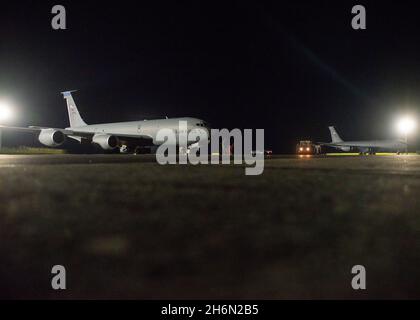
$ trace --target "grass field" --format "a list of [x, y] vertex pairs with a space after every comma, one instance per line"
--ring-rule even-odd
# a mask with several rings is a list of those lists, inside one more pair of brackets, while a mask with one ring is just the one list
[[15, 148], [3, 147], [1, 148], [0, 149], [0, 154], [17, 155], [26, 155], [47, 154], [64, 154], [67, 152], [66, 151], [62, 149], [48, 148], [44, 148], [24, 147], [17, 147]]
[[[161, 166], [154, 163], [140, 163], [10, 166], [0, 167], [0, 280], [2, 297], [63, 298], [379, 298], [420, 298], [420, 288], [416, 280], [419, 276], [420, 252], [420, 157], [333, 157], [300, 159], [292, 158], [267, 160], [263, 176], [245, 176], [243, 166]], [[51, 266], [59, 263], [66, 267], [68, 281], [65, 293], [50, 290]], [[351, 266], [363, 264], [367, 270], [367, 290], [363, 292], [351, 290]]]

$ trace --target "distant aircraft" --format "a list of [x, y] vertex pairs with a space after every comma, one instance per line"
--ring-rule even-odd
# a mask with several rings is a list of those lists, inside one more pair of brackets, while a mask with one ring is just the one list
[[[72, 96], [72, 91], [61, 92], [67, 104], [70, 127], [63, 129], [59, 128], [41, 127], [16, 127], [0, 126], [0, 130], [8, 130], [24, 132], [30, 132], [38, 135], [38, 140], [44, 145], [50, 147], [56, 147], [62, 145], [65, 141], [67, 137], [75, 140], [83, 144], [95, 144], [99, 146], [104, 150], [112, 150], [119, 148], [122, 153], [134, 152], [138, 153], [160, 144], [156, 140], [157, 132], [161, 129], [172, 129], [176, 134], [178, 142], [179, 134], [179, 121], [186, 121], [188, 133], [192, 130], [204, 130], [208, 135], [210, 130], [208, 123], [200, 119], [190, 117], [152, 120], [98, 124], [89, 125], [85, 123], [80, 115]], [[196, 141], [188, 141], [189, 148], [193, 147]]]
[[406, 150], [407, 143], [400, 139], [389, 140], [351, 141], [343, 141], [338, 134], [334, 126], [329, 126], [332, 141], [329, 143], [319, 142], [320, 145], [324, 145], [338, 149], [347, 152], [351, 151], [353, 149], [359, 150], [360, 154], [375, 154], [376, 151], [381, 150], [395, 151], [398, 153]]

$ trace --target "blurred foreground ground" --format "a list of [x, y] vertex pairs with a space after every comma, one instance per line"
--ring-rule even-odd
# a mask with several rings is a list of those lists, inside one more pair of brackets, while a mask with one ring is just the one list
[[[0, 156], [0, 298], [150, 298], [266, 298], [420, 298], [420, 157], [410, 156], [297, 158], [289, 157], [268, 159], [262, 176], [245, 176], [243, 166], [159, 166], [151, 156], [111, 155], [50, 155], [46, 156]], [[65, 265], [67, 272], [67, 290], [59, 293], [51, 289], [51, 267], [56, 264]], [[367, 290], [363, 292], [351, 290], [351, 267], [358, 263], [367, 268]]]

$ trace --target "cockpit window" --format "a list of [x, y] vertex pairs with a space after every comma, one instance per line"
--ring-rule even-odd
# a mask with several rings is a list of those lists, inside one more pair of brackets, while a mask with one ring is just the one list
[[207, 127], [208, 129], [209, 125], [207, 122], [202, 122], [200, 123], [196, 123], [196, 126], [203, 127]]

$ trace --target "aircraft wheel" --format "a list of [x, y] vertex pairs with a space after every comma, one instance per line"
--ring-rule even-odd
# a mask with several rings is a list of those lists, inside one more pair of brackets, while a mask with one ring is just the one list
[[119, 152], [123, 154], [125, 154], [129, 152], [129, 150], [128, 146], [124, 145], [123, 145], [119, 148]]
[[142, 154], [141, 153], [141, 147], [137, 146], [138, 147], [135, 147], [134, 151], [134, 155]]

